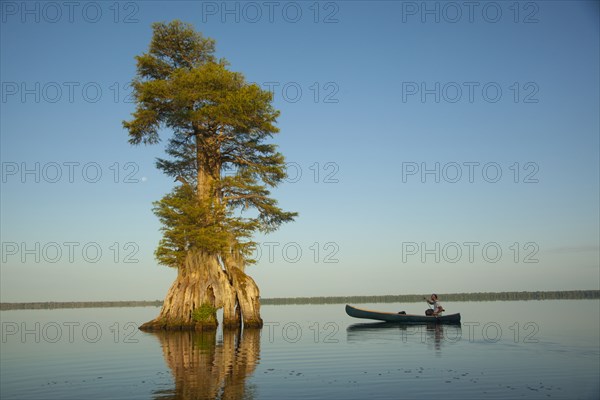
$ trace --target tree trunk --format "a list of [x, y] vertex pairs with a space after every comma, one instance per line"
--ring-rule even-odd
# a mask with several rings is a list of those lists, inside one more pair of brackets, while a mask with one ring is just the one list
[[263, 322], [260, 316], [260, 291], [255, 281], [242, 270], [234, 265], [229, 265], [228, 270], [236, 295], [243, 322], [245, 328], [259, 328], [263, 326]]
[[263, 326], [263, 322], [260, 316], [260, 292], [254, 280], [249, 276], [230, 258], [226, 264], [226, 271], [224, 271], [216, 256], [203, 254], [199, 252], [189, 252], [183, 265], [179, 268], [177, 277], [168, 292], [158, 317], [142, 325], [138, 328], [145, 331], [170, 330], [215, 330], [218, 325], [216, 314], [216, 309], [223, 308], [223, 324], [225, 328], [240, 327], [242, 323], [245, 328], [259, 328]]
[[236, 293], [231, 284], [228, 277], [219, 264], [216, 256], [208, 255], [193, 251], [188, 253], [183, 265], [179, 267], [177, 277], [168, 292], [159, 315], [157, 318], [142, 325], [139, 329], [148, 331], [159, 330], [183, 330], [190, 329], [195, 330], [216, 329], [218, 324], [216, 317], [216, 309], [223, 308], [224, 322], [225, 326], [239, 325], [239, 318], [236, 318]]

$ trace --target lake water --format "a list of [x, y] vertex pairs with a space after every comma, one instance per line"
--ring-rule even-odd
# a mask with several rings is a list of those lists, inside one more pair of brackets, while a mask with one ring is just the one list
[[[158, 308], [124, 308], [6, 311], [0, 312], [2, 325], [0, 398], [5, 399], [201, 399], [205, 398], [250, 399], [379, 399], [401, 398], [488, 399], [527, 398], [598, 399], [600, 395], [600, 300], [559, 300], [553, 301], [443, 303], [448, 313], [461, 312], [463, 325], [434, 327], [390, 325], [349, 318], [340, 305], [262, 306], [265, 327], [261, 330], [245, 330], [241, 335], [237, 332], [149, 334], [138, 331], [136, 326], [157, 316]], [[361, 307], [389, 311], [425, 312], [426, 304], [356, 304]]]

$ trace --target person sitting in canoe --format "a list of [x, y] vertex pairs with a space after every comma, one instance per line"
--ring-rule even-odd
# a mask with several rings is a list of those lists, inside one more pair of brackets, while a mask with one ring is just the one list
[[445, 311], [440, 303], [437, 295], [436, 294], [432, 294], [429, 299], [425, 298], [428, 304], [433, 305], [433, 311], [432, 315], [435, 316], [441, 316], [442, 312]]

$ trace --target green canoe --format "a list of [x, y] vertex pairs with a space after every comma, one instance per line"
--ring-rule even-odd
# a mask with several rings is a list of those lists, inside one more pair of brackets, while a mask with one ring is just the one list
[[459, 324], [461, 319], [460, 313], [440, 316], [431, 316], [408, 314], [402, 314], [387, 312], [374, 311], [366, 310], [346, 305], [346, 313], [350, 316], [355, 318], [379, 320], [389, 322], [399, 322], [407, 324], [439, 323], [450, 324]]

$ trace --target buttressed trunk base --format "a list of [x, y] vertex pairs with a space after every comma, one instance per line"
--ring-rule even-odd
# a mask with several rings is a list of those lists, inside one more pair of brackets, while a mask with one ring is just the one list
[[255, 282], [241, 270], [232, 266], [229, 270], [229, 275], [224, 271], [215, 255], [207, 255], [200, 252], [189, 252], [184, 263], [178, 270], [178, 275], [168, 292], [158, 317], [140, 326], [140, 330], [147, 331], [170, 330], [194, 330], [199, 331], [216, 329], [218, 325], [216, 313], [218, 309], [223, 308], [223, 325], [227, 328], [239, 328], [243, 320], [244, 327], [262, 327], [263, 323], [260, 314], [259, 291]]

